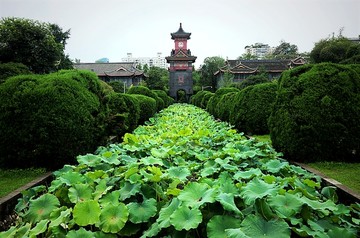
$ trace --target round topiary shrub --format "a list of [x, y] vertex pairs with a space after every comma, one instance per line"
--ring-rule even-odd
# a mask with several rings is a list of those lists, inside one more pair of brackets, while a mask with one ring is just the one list
[[235, 98], [238, 92], [232, 92], [222, 95], [220, 101], [218, 102], [218, 106], [217, 110], [219, 119], [223, 120], [221, 121], [225, 121], [229, 122], [230, 116], [231, 113], [233, 109], [233, 105], [235, 101]]
[[16, 63], [11, 62], [7, 63], [0, 63], [0, 83], [4, 82], [6, 78], [8, 78], [12, 76], [27, 74], [31, 74], [31, 72], [28, 68], [28, 67], [21, 63]]
[[156, 113], [156, 108], [157, 110], [156, 104], [156, 100], [150, 97], [144, 95], [136, 94], [131, 95], [136, 98], [139, 101], [140, 111], [139, 125], [141, 125], [145, 123], [145, 121], [146, 121]]
[[192, 95], [190, 99], [190, 103], [196, 106], [200, 107], [201, 101], [203, 97], [208, 91], [200, 91], [196, 93], [197, 94]]
[[205, 109], [206, 109], [209, 101], [214, 95], [215, 94], [209, 91], [206, 91], [206, 92], [201, 99], [200, 106], [200, 108]]
[[[269, 117], [271, 113], [272, 105], [276, 98], [277, 85], [274, 83], [265, 83], [246, 87], [242, 90], [233, 98], [233, 102], [229, 109], [231, 116], [229, 114], [230, 123], [234, 125], [238, 131], [240, 131], [250, 135], [256, 134], [260, 135], [269, 133], [269, 129], [267, 123]], [[225, 105], [221, 105], [217, 108], [225, 107]]]
[[[0, 87], [0, 160], [0, 165], [4, 167], [39, 167], [56, 168], [68, 163], [75, 163], [75, 156], [82, 153], [94, 151], [97, 146], [101, 144], [104, 134], [104, 116], [101, 110], [101, 103], [97, 95], [88, 90], [80, 80], [75, 80], [68, 75], [76, 76], [74, 72], [60, 74], [56, 73], [48, 75], [30, 75], [18, 76], [7, 79]], [[92, 85], [99, 88], [99, 81], [93, 81], [98, 86]], [[81, 75], [75, 77], [81, 79]]]
[[[126, 106], [125, 112], [127, 112], [127, 118], [126, 123], [128, 132], [129, 131], [133, 131], [138, 125], [140, 117], [140, 106], [139, 102], [133, 95], [127, 94], [121, 94], [121, 95], [124, 99]], [[120, 113], [122, 110], [118, 109]]]
[[139, 94], [147, 96], [152, 98], [156, 100], [157, 106], [157, 111], [158, 111], [162, 110], [165, 106], [165, 104], [163, 100], [159, 97], [158, 97], [156, 93], [152, 92], [149, 88], [142, 86], [134, 86], [130, 88], [127, 93], [130, 94]]
[[283, 152], [287, 158], [298, 161], [333, 160], [340, 160], [344, 161], [358, 156], [360, 149], [360, 79], [359, 74], [347, 66], [328, 63], [303, 66], [283, 73], [279, 81], [278, 90], [278, 95], [274, 105], [273, 110], [269, 119], [269, 127], [273, 146], [278, 150]]
[[121, 138], [124, 134], [130, 130], [130, 121], [133, 118], [129, 118], [133, 115], [129, 110], [128, 106], [127, 106], [124, 94], [114, 92], [109, 94], [105, 97], [105, 101], [107, 106], [109, 110], [109, 115], [107, 119], [107, 128], [106, 132], [108, 136], [117, 136], [117, 138]]
[[164, 90], [150, 90], [157, 94], [157, 96], [161, 98], [164, 102], [165, 107], [167, 107], [174, 103], [175, 100], [169, 96], [167, 94]]
[[219, 117], [217, 109], [218, 107], [217, 105], [223, 95], [227, 93], [234, 92], [238, 92], [240, 91], [236, 88], [225, 88], [225, 87], [217, 90], [214, 95], [208, 102], [207, 105], [206, 110], [216, 118], [218, 118]]

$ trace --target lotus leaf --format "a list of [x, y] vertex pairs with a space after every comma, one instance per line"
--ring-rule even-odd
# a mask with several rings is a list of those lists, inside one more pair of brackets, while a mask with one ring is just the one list
[[120, 200], [123, 201], [128, 198], [140, 192], [140, 189], [141, 185], [139, 184], [132, 184], [128, 182], [125, 182], [125, 184], [120, 190]]
[[81, 226], [85, 226], [94, 224], [100, 221], [99, 220], [99, 219], [101, 211], [100, 206], [98, 202], [93, 200], [90, 200], [78, 203], [74, 206], [73, 212], [73, 215], [75, 223]]
[[234, 179], [241, 181], [239, 180], [243, 179], [249, 179], [253, 177], [260, 176], [262, 175], [262, 171], [258, 168], [252, 168], [246, 171], [240, 171], [234, 174]]
[[126, 222], [127, 222], [129, 214], [128, 209], [125, 205], [124, 203], [119, 203], [116, 205], [109, 205], [103, 208], [100, 215], [100, 222], [99, 226], [102, 231], [104, 232], [117, 233], [124, 227]]
[[29, 237], [36, 237], [36, 236], [45, 232], [47, 228], [47, 226], [50, 221], [48, 220], [42, 220], [38, 223], [37, 223], [35, 227], [31, 229], [29, 233]]
[[287, 162], [281, 161], [278, 159], [275, 159], [271, 160], [266, 163], [265, 163], [263, 167], [268, 171], [272, 173], [278, 173], [280, 170], [289, 165], [289, 163]]
[[112, 152], [108, 151], [104, 153], [103, 154], [101, 158], [102, 161], [109, 164], [114, 165], [118, 165], [120, 164], [119, 155], [115, 153], [110, 153]]
[[50, 214], [51, 222], [49, 225], [49, 228], [58, 226], [63, 223], [65, 223], [70, 220], [70, 217], [72, 209], [71, 208], [67, 209], [65, 208], [67, 207], [62, 207], [54, 211]]
[[201, 183], [194, 182], [190, 182], [179, 195], [178, 198], [182, 201], [187, 205], [191, 207], [198, 207], [204, 204], [205, 203], [213, 203], [215, 200], [216, 194], [216, 190], [211, 188], [210, 187], [209, 185]]
[[84, 176], [77, 172], [70, 171], [68, 172], [63, 174], [59, 179], [62, 183], [64, 183], [69, 186], [73, 186], [75, 184], [81, 184], [85, 182], [85, 180]]
[[146, 157], [145, 157], [140, 160], [140, 162], [141, 162], [145, 165], [153, 165], [157, 164], [158, 165], [162, 165], [160, 166], [164, 165], [163, 162], [163, 160], [161, 158], [150, 156]]
[[262, 217], [254, 215], [247, 215], [241, 224], [241, 229], [246, 236], [260, 238], [264, 237], [269, 238], [290, 238], [290, 229], [288, 225], [285, 221], [281, 220], [273, 220], [267, 221], [262, 218]]
[[94, 167], [95, 166], [101, 162], [101, 157], [97, 155], [92, 154], [88, 154], [86, 155], [81, 155], [77, 156], [77, 160], [79, 164], [84, 164], [90, 167]]
[[151, 151], [151, 155], [155, 157], [156, 158], [164, 159], [169, 157], [169, 155], [167, 151], [162, 148], [152, 148]]
[[129, 217], [130, 221], [136, 224], [136, 223], [140, 223], [148, 221], [151, 217], [155, 216], [157, 209], [156, 204], [157, 206], [156, 200], [153, 198], [149, 198], [151, 199], [145, 200], [141, 203], [130, 203], [127, 205], [129, 210]]
[[92, 199], [92, 189], [86, 184], [75, 184], [73, 187], [69, 188], [68, 197], [69, 195], [69, 200], [73, 203], [90, 200]]
[[240, 220], [236, 218], [230, 216], [224, 215], [216, 215], [211, 218], [207, 224], [207, 236], [210, 238], [220, 238], [224, 237], [224, 238], [228, 237], [227, 234], [226, 229], [231, 229], [240, 228]]
[[245, 186], [241, 188], [241, 195], [244, 199], [246, 204], [250, 205], [254, 203], [257, 198], [262, 198], [268, 196], [273, 196], [277, 193], [277, 189], [274, 184], [269, 184], [263, 181], [264, 180], [259, 180], [258, 178], [254, 178]]
[[225, 231], [227, 236], [225, 237], [228, 238], [252, 238], [246, 235], [239, 229], [235, 228], [236, 229], [226, 229]]
[[175, 228], [175, 229], [179, 231], [184, 229], [188, 231], [188, 230], [196, 228], [202, 221], [202, 216], [201, 211], [197, 208], [190, 209], [190, 208], [184, 205], [183, 205], [179, 207], [175, 210], [175, 211], [170, 217], [170, 222]]
[[44, 219], [48, 219], [50, 217], [50, 213], [55, 209], [59, 207], [60, 203], [58, 199], [55, 195], [49, 194], [45, 194], [34, 200], [30, 200], [30, 203], [28, 212], [26, 215], [27, 220], [28, 220], [33, 223], [38, 222]]
[[338, 237], [345, 238], [356, 238], [359, 231], [354, 230], [356, 229], [346, 228], [337, 227], [327, 232], [327, 234], [329, 237], [330, 238], [340, 238]]
[[93, 193], [94, 199], [94, 200], [98, 200], [103, 196], [106, 194], [108, 194], [106, 193], [114, 187], [112, 186], [108, 186], [107, 183], [107, 179], [102, 179], [102, 181], [101, 179], [99, 183], [95, 188], [95, 192]]
[[174, 178], [178, 178], [179, 180], [183, 181], [187, 180], [187, 177], [191, 175], [190, 170], [184, 166], [181, 166], [177, 167], [172, 167], [168, 169], [168, 173], [170, 177]]
[[93, 232], [85, 230], [84, 228], [80, 228], [79, 230], [72, 230], [67, 233], [66, 238], [80, 238], [78, 237], [85, 238], [93, 238], [94, 236]]
[[120, 193], [121, 193], [120, 190], [115, 190], [117, 191], [112, 191], [112, 192], [107, 194], [100, 199], [99, 201], [101, 205], [102, 206], [104, 207], [109, 204], [113, 205], [117, 205], [119, 203]]
[[234, 195], [232, 194], [226, 193], [222, 193], [217, 196], [216, 200], [220, 202], [225, 210], [230, 211], [232, 211], [239, 215], [242, 215], [241, 211], [239, 210], [234, 201]]
[[269, 204], [276, 212], [279, 217], [283, 218], [287, 218], [292, 216], [295, 214], [299, 213], [301, 210], [301, 208], [304, 203], [299, 196], [288, 193], [283, 194], [285, 195], [277, 195], [269, 198]]

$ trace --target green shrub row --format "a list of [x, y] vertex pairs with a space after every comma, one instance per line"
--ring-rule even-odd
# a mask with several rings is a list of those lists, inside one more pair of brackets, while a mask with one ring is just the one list
[[[7, 78], [0, 86], [0, 137], [0, 167], [36, 167], [57, 168], [66, 163], [74, 163], [76, 155], [94, 151], [100, 144], [105, 144], [109, 136], [116, 136], [119, 141], [125, 133], [134, 130], [138, 125], [142, 124], [160, 110], [174, 101], [161, 91], [154, 92], [144, 87], [132, 87], [130, 91], [137, 94], [129, 94], [115, 93], [111, 86], [102, 81], [93, 72], [78, 70], [66, 70], [46, 75], [23, 75]], [[22, 72], [14, 70], [15, 74]]]

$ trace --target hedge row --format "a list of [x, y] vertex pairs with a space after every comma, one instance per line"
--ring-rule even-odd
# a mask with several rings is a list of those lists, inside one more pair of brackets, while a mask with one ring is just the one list
[[[231, 123], [238, 130], [250, 134], [270, 134], [273, 145], [277, 150], [283, 152], [286, 158], [297, 161], [349, 161], [358, 160], [360, 148], [360, 65], [343, 65], [328, 63], [312, 65], [306, 65], [284, 72], [278, 82], [259, 84], [247, 87], [239, 92], [225, 88], [220, 89], [211, 97], [206, 106], [207, 110], [217, 118]], [[208, 93], [200, 92], [192, 97], [192, 104], [205, 108], [200, 103]]]
[[[60, 167], [65, 163], [72, 164], [75, 160], [76, 155], [94, 151], [100, 145], [105, 144], [109, 136], [117, 136], [120, 140], [125, 133], [134, 130], [138, 125], [143, 123], [161, 109], [173, 102], [164, 92], [153, 92], [143, 87], [132, 87], [132, 93], [136, 91], [140, 94], [129, 94], [115, 93], [110, 86], [102, 81], [92, 72], [79, 70], [68, 70], [46, 75], [23, 75], [7, 78], [0, 86], [0, 140], [0, 167], [44, 167], [52, 169]], [[150, 96], [144, 96], [144, 92]], [[162, 98], [166, 100], [166, 104]]]

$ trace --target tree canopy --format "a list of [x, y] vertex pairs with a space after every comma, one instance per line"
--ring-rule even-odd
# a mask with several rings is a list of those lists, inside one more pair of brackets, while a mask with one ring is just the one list
[[214, 57], [209, 57], [205, 58], [204, 63], [201, 67], [200, 69], [201, 75], [200, 80], [200, 84], [203, 86], [211, 86], [213, 90], [214, 89], [215, 89], [217, 85], [216, 78], [214, 74], [220, 67], [224, 66], [225, 62], [225, 61], [222, 57], [216, 56], [212, 56]]
[[146, 81], [146, 85], [147, 85], [149, 89], [156, 89], [163, 90], [167, 87], [169, 80], [169, 74], [167, 70], [166, 69], [154, 66], [153, 66], [147, 71], [148, 77], [148, 78]]
[[276, 47], [275, 48], [274, 52], [270, 55], [274, 58], [280, 59], [284, 59], [295, 58], [298, 54], [298, 49], [297, 45], [293, 44], [291, 44], [282, 40], [278, 46]]
[[62, 28], [55, 24], [45, 23], [34, 20], [21, 18], [10, 17], [0, 19], [0, 62], [4, 63], [11, 62], [21, 63], [27, 66], [33, 73], [47, 73], [62, 69], [71, 68], [72, 64], [68, 56], [64, 52], [66, 41], [70, 35], [70, 30], [64, 32]]

